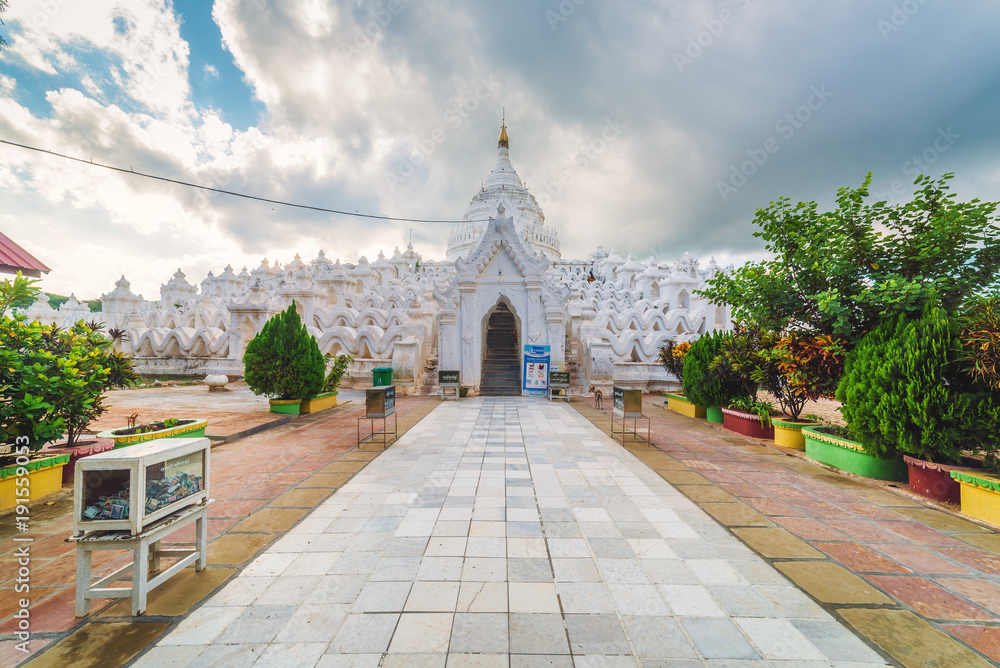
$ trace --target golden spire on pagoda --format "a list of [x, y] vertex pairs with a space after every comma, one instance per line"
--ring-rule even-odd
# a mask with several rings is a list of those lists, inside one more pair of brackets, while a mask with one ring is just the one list
[[505, 109], [503, 112], [503, 116], [501, 132], [499, 137], [498, 146], [504, 148], [509, 148], [509, 142], [505, 124]]

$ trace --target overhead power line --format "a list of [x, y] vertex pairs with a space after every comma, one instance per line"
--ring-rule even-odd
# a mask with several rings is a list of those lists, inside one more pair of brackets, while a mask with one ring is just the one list
[[127, 169], [80, 158], [6, 140], [0, 138], [0, 143], [19, 148], [121, 173], [164, 182], [190, 188], [222, 194], [249, 200], [295, 208], [366, 219], [415, 223], [442, 224], [456, 224], [475, 221], [436, 219], [423, 219], [388, 216], [347, 211], [267, 198], [173, 179], [162, 176], [136, 171], [131, 168]]

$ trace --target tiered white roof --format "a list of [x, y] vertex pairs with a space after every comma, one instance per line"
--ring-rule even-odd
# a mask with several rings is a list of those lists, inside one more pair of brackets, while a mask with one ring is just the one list
[[501, 203], [514, 221], [515, 227], [529, 247], [551, 259], [561, 259], [558, 236], [554, 228], [545, 226], [545, 217], [537, 201], [522, 182], [511, 163], [509, 155], [509, 141], [504, 123], [498, 143], [498, 156], [496, 164], [470, 203], [462, 220], [469, 221], [456, 226], [449, 237], [446, 257], [450, 262], [463, 257], [473, 250], [486, 228], [490, 217], [494, 216]]

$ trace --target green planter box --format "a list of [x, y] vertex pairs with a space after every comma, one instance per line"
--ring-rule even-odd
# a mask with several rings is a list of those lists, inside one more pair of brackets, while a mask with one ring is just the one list
[[865, 452], [860, 444], [825, 433], [823, 427], [812, 426], [801, 429], [805, 440], [805, 452], [808, 457], [823, 464], [864, 477], [887, 481], [904, 482], [908, 480], [907, 466], [902, 459], [879, 459]]
[[105, 438], [113, 440], [115, 449], [162, 438], [197, 438], [204, 437], [207, 424], [207, 420], [201, 419], [188, 424], [169, 427], [164, 429], [136, 434], [117, 435], [113, 432], [126, 428], [119, 427], [101, 432], [96, 435], [97, 438]]
[[301, 409], [302, 399], [287, 400], [271, 399], [269, 400], [270, 412], [280, 414], [300, 415]]
[[724, 415], [721, 407], [715, 406], [717, 407], [706, 407], [706, 418], [708, 422], [719, 424], [724, 424]]

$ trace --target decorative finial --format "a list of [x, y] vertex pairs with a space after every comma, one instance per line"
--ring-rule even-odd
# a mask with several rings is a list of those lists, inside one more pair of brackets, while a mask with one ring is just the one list
[[505, 124], [505, 108], [502, 113], [502, 125], [501, 132], [499, 138], [498, 144], [498, 148], [509, 148], [509, 142]]

